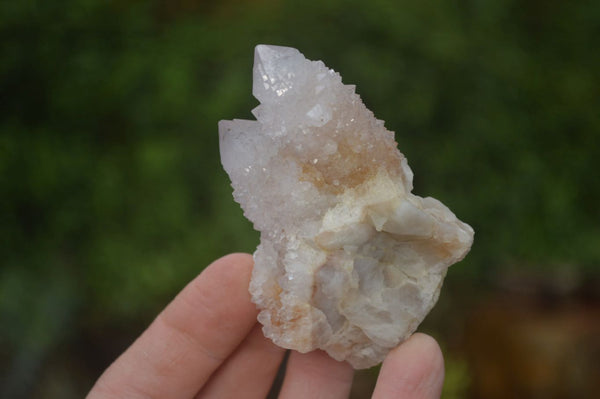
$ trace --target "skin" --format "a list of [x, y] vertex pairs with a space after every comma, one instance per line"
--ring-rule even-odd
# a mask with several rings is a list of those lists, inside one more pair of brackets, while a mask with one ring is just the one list
[[[252, 303], [247, 289], [253, 264], [251, 255], [245, 254], [232, 254], [217, 260], [188, 285], [157, 317], [148, 328], [100, 377], [88, 395], [88, 399], [212, 398], [264, 398], [270, 389], [285, 352], [263, 336], [256, 318], [258, 311]], [[384, 362], [372, 398], [440, 398], [444, 377], [444, 364], [441, 351], [436, 341], [429, 336], [418, 333], [390, 352]], [[304, 354], [292, 351], [289, 358], [285, 377], [279, 398], [284, 399], [307, 398], [348, 398], [354, 371], [348, 363], [336, 361], [320, 350]]]

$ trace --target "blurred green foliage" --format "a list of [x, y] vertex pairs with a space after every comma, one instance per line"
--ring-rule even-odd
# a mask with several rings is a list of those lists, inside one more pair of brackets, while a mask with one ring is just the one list
[[600, 142], [600, 2], [588, 0], [578, 2], [546, 1], [357, 1], [132, 1], [72, 0], [49, 2], [28, 0], [0, 4], [0, 94], [0, 255], [0, 366], [7, 371], [0, 392], [27, 395], [48, 358], [76, 336], [135, 319], [146, 320], [212, 259], [231, 251], [253, 251], [258, 237], [233, 201], [228, 179], [219, 164], [217, 120], [251, 117], [251, 71], [254, 46], [259, 43], [289, 45], [339, 71], [389, 129], [396, 131], [399, 144], [416, 174], [415, 193], [439, 198], [476, 229], [476, 243], [468, 258], [451, 272], [463, 278], [478, 277], [514, 262], [535, 267], [568, 264], [586, 271], [597, 268], [600, 257]]

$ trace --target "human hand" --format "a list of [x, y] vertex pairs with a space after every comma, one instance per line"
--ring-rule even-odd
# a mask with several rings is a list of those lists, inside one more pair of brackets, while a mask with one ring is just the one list
[[[188, 285], [158, 316], [148, 328], [101, 376], [86, 399], [145, 398], [264, 398], [269, 391], [285, 352], [263, 336], [260, 326], [256, 321], [257, 310], [250, 300], [248, 289], [252, 266], [252, 256], [245, 254], [232, 254], [217, 260]], [[436, 340], [426, 335], [418, 333], [389, 353], [382, 366], [372, 398], [439, 398], [444, 378], [444, 367], [442, 354]], [[344, 398], [349, 396], [354, 371], [348, 363], [336, 361], [320, 350], [304, 354], [292, 351], [289, 358], [280, 398]]]

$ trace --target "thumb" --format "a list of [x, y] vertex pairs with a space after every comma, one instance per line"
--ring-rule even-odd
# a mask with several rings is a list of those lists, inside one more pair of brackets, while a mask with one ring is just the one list
[[377, 382], [373, 396], [374, 399], [402, 398], [407, 399], [427, 399], [440, 398], [444, 377], [444, 363], [441, 350], [437, 342], [430, 336], [420, 333], [415, 333], [409, 339], [390, 352], [383, 363]]

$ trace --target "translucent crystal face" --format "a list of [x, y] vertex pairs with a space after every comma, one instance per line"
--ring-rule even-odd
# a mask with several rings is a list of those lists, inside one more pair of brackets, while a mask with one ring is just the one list
[[339, 75], [319, 61], [309, 61], [295, 48], [260, 45], [255, 50], [253, 94], [262, 103], [252, 111], [257, 121], [237, 120], [219, 122], [221, 160], [231, 179], [235, 198], [261, 235], [261, 242], [254, 255], [255, 263], [250, 289], [253, 300], [261, 310], [259, 316], [265, 335], [281, 346], [303, 352], [321, 348], [338, 360], [347, 360], [357, 369], [378, 364], [388, 352], [411, 334], [436, 302], [447, 268], [465, 256], [473, 241], [473, 230], [436, 199], [419, 197], [411, 193], [413, 175], [403, 155], [398, 151], [394, 136], [364, 105], [352, 86], [343, 85]]

